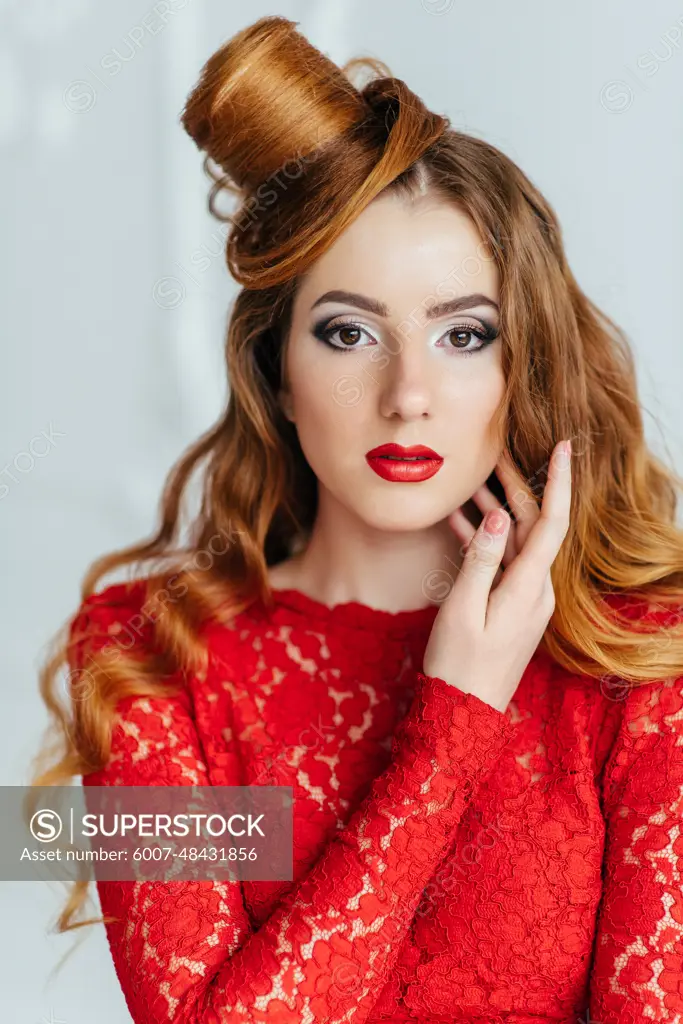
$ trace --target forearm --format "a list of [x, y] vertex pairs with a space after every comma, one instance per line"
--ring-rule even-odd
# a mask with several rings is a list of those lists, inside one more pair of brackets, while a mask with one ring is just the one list
[[369, 794], [308, 875], [285, 899], [268, 921], [220, 969], [210, 984], [189, 991], [177, 1019], [178, 1023], [268, 1020], [334, 1022], [350, 1018], [360, 1023], [367, 1018], [407, 932], [423, 890], [442, 857], [453, 827], [457, 824], [482, 774], [493, 764], [509, 733], [510, 724], [503, 714], [439, 680], [421, 677], [415, 703], [393, 739], [394, 758], [388, 768], [375, 780]]

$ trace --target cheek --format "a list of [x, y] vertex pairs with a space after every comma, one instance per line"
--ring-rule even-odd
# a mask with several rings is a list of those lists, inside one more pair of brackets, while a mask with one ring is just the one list
[[445, 411], [444, 419], [455, 427], [461, 435], [471, 441], [479, 439], [486, 444], [496, 433], [496, 418], [505, 394], [505, 379], [499, 363], [492, 361], [484, 365], [475, 365], [476, 355], [468, 359], [468, 365], [446, 378], [443, 383], [442, 400]]
[[[334, 452], [338, 455], [343, 454], [349, 436], [358, 429], [367, 409], [368, 397], [366, 384], [357, 366], [353, 369], [332, 364], [328, 361], [318, 365], [313, 359], [307, 367], [293, 368], [291, 384], [296, 425], [302, 449], [313, 466], [316, 455]], [[344, 363], [344, 356], [339, 356], [338, 363]]]

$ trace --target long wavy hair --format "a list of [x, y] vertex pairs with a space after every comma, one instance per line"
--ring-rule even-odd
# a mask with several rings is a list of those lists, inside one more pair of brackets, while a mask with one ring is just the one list
[[[301, 275], [376, 196], [395, 190], [408, 197], [426, 191], [468, 213], [500, 273], [505, 394], [503, 404], [509, 453], [540, 500], [550, 453], [559, 439], [573, 438], [573, 495], [569, 531], [551, 570], [557, 603], [542, 644], [569, 671], [636, 684], [683, 673], [683, 533], [676, 523], [677, 494], [683, 481], [646, 447], [632, 354], [623, 332], [582, 293], [568, 265], [557, 217], [547, 201], [514, 162], [491, 144], [453, 129], [446, 117], [430, 112], [408, 86], [377, 61], [359, 58], [339, 68], [298, 33], [294, 21], [267, 16], [233, 37], [207, 60], [181, 114], [182, 125], [205, 156], [204, 167], [212, 181], [208, 203], [212, 215], [228, 225], [225, 260], [241, 288], [234, 304], [225, 342], [225, 363], [231, 390], [220, 419], [184, 453], [170, 471], [160, 501], [160, 525], [150, 539], [96, 559], [84, 576], [81, 597], [88, 598], [106, 572], [126, 566], [144, 577], [149, 607], [165, 598], [162, 614], [150, 618], [154, 645], [119, 649], [115, 660], [94, 652], [88, 667], [88, 694], [74, 695], [79, 673], [60, 686], [56, 677], [81, 636], [62, 627], [40, 676], [40, 691], [51, 718], [43, 751], [35, 757], [33, 787], [65, 784], [107, 764], [117, 702], [124, 696], [168, 694], [170, 669], [195, 670], [207, 662], [198, 629], [208, 618], [225, 621], [256, 599], [272, 602], [266, 570], [306, 544], [317, 509], [317, 480], [303, 454], [295, 430], [278, 405], [293, 298]], [[654, 629], [642, 630], [608, 606], [611, 595], [637, 595], [644, 608], [659, 610]], [[194, 471], [201, 474], [201, 507], [181, 541], [181, 505]], [[86, 897], [87, 882], [78, 881], [55, 927], [61, 932], [102, 919], [71, 921]]]

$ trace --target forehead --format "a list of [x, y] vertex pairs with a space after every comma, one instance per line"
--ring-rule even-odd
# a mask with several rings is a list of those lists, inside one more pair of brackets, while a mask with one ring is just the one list
[[497, 301], [499, 284], [498, 271], [473, 221], [461, 208], [443, 199], [427, 195], [413, 200], [391, 192], [374, 200], [345, 230], [327, 251], [309, 268], [298, 289], [296, 306], [307, 309], [322, 292], [334, 288], [356, 291], [383, 301], [398, 315], [404, 314], [406, 309], [448, 291], [448, 297], [480, 291]]

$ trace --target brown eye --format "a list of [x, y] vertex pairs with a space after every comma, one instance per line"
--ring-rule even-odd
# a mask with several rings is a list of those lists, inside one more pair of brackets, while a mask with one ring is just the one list
[[[449, 338], [451, 339], [454, 348], [466, 348], [470, 343], [473, 333], [472, 331], [464, 329], [457, 329], [449, 332]], [[453, 339], [465, 339], [454, 342], [453, 343]]]
[[341, 341], [346, 345], [351, 346], [355, 344], [360, 339], [361, 332], [357, 327], [349, 326], [343, 326], [337, 329], [337, 332]]
[[368, 347], [362, 340], [364, 335], [372, 344], [374, 340], [367, 329], [355, 322], [337, 323], [333, 322], [329, 323], [324, 322], [314, 326], [313, 335], [330, 347], [338, 351], [349, 352]]

